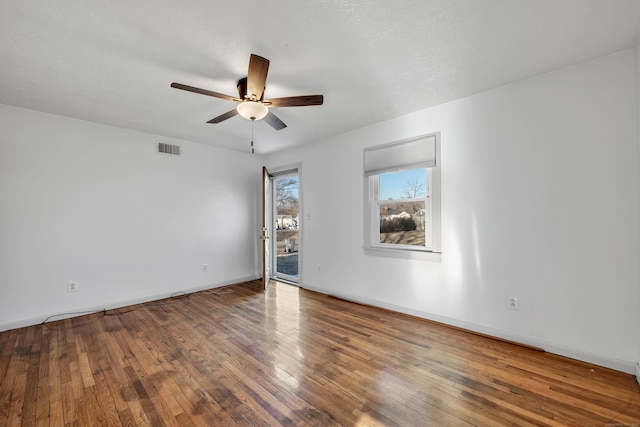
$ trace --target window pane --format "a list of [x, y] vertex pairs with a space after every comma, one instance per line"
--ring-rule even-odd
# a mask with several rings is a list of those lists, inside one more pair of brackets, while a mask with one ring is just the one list
[[425, 197], [427, 185], [427, 172], [426, 168], [420, 168], [397, 172], [380, 174], [379, 182], [380, 192], [380, 200], [398, 199], [405, 198], [420, 198]]
[[425, 247], [425, 201], [413, 201], [411, 202], [398, 202], [380, 203], [380, 243], [419, 246]]
[[276, 255], [277, 259], [276, 268], [276, 273], [283, 274], [289, 276], [298, 277], [299, 214], [298, 195], [298, 176], [290, 176], [275, 179], [276, 236]]

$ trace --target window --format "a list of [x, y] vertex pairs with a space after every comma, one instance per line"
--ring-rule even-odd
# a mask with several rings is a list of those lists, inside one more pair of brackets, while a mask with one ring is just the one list
[[439, 134], [433, 134], [366, 149], [364, 153], [364, 162], [366, 197], [365, 230], [365, 248], [435, 252], [440, 252], [440, 201]]

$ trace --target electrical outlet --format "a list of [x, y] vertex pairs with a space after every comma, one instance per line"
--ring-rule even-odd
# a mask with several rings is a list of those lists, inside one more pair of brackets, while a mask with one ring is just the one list
[[78, 281], [68, 281], [67, 286], [67, 291], [70, 292], [77, 292], [78, 290]]
[[519, 310], [519, 300], [517, 296], [509, 296], [507, 299], [507, 307], [513, 310]]
[[208, 264], [204, 263], [206, 264], [203, 264], [203, 272], [209, 271], [208, 270]]

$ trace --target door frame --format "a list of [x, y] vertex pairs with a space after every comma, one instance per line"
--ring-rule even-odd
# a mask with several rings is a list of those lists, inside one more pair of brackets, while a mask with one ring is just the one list
[[262, 210], [261, 214], [262, 218], [261, 227], [261, 233], [260, 237], [262, 249], [262, 272], [263, 288], [266, 292], [271, 278], [271, 254], [269, 238], [270, 240], [270, 221], [271, 189], [272, 183], [270, 174], [267, 168], [263, 165], [262, 170]]
[[282, 176], [295, 173], [298, 178], [298, 215], [299, 219], [298, 234], [298, 277], [297, 283], [281, 276], [280, 279], [297, 286], [301, 287], [303, 274], [302, 268], [303, 264], [303, 234], [305, 225], [303, 209], [303, 196], [302, 167], [301, 163], [297, 163], [279, 167], [269, 168], [270, 192], [270, 215], [271, 219], [268, 232], [272, 238], [270, 243], [271, 263], [270, 269], [271, 271], [271, 277], [277, 279], [277, 254], [276, 247], [277, 243], [275, 226], [276, 212], [276, 207], [274, 203], [275, 191], [275, 179]]

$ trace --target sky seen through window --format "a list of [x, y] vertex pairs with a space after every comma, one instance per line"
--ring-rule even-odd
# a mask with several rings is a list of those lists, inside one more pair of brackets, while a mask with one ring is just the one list
[[422, 185], [422, 194], [419, 196], [424, 196], [427, 187], [426, 180], [426, 169], [420, 168], [396, 172], [380, 174], [379, 180], [380, 196], [380, 200], [397, 199], [406, 198], [407, 187], [410, 182], [416, 182]]

